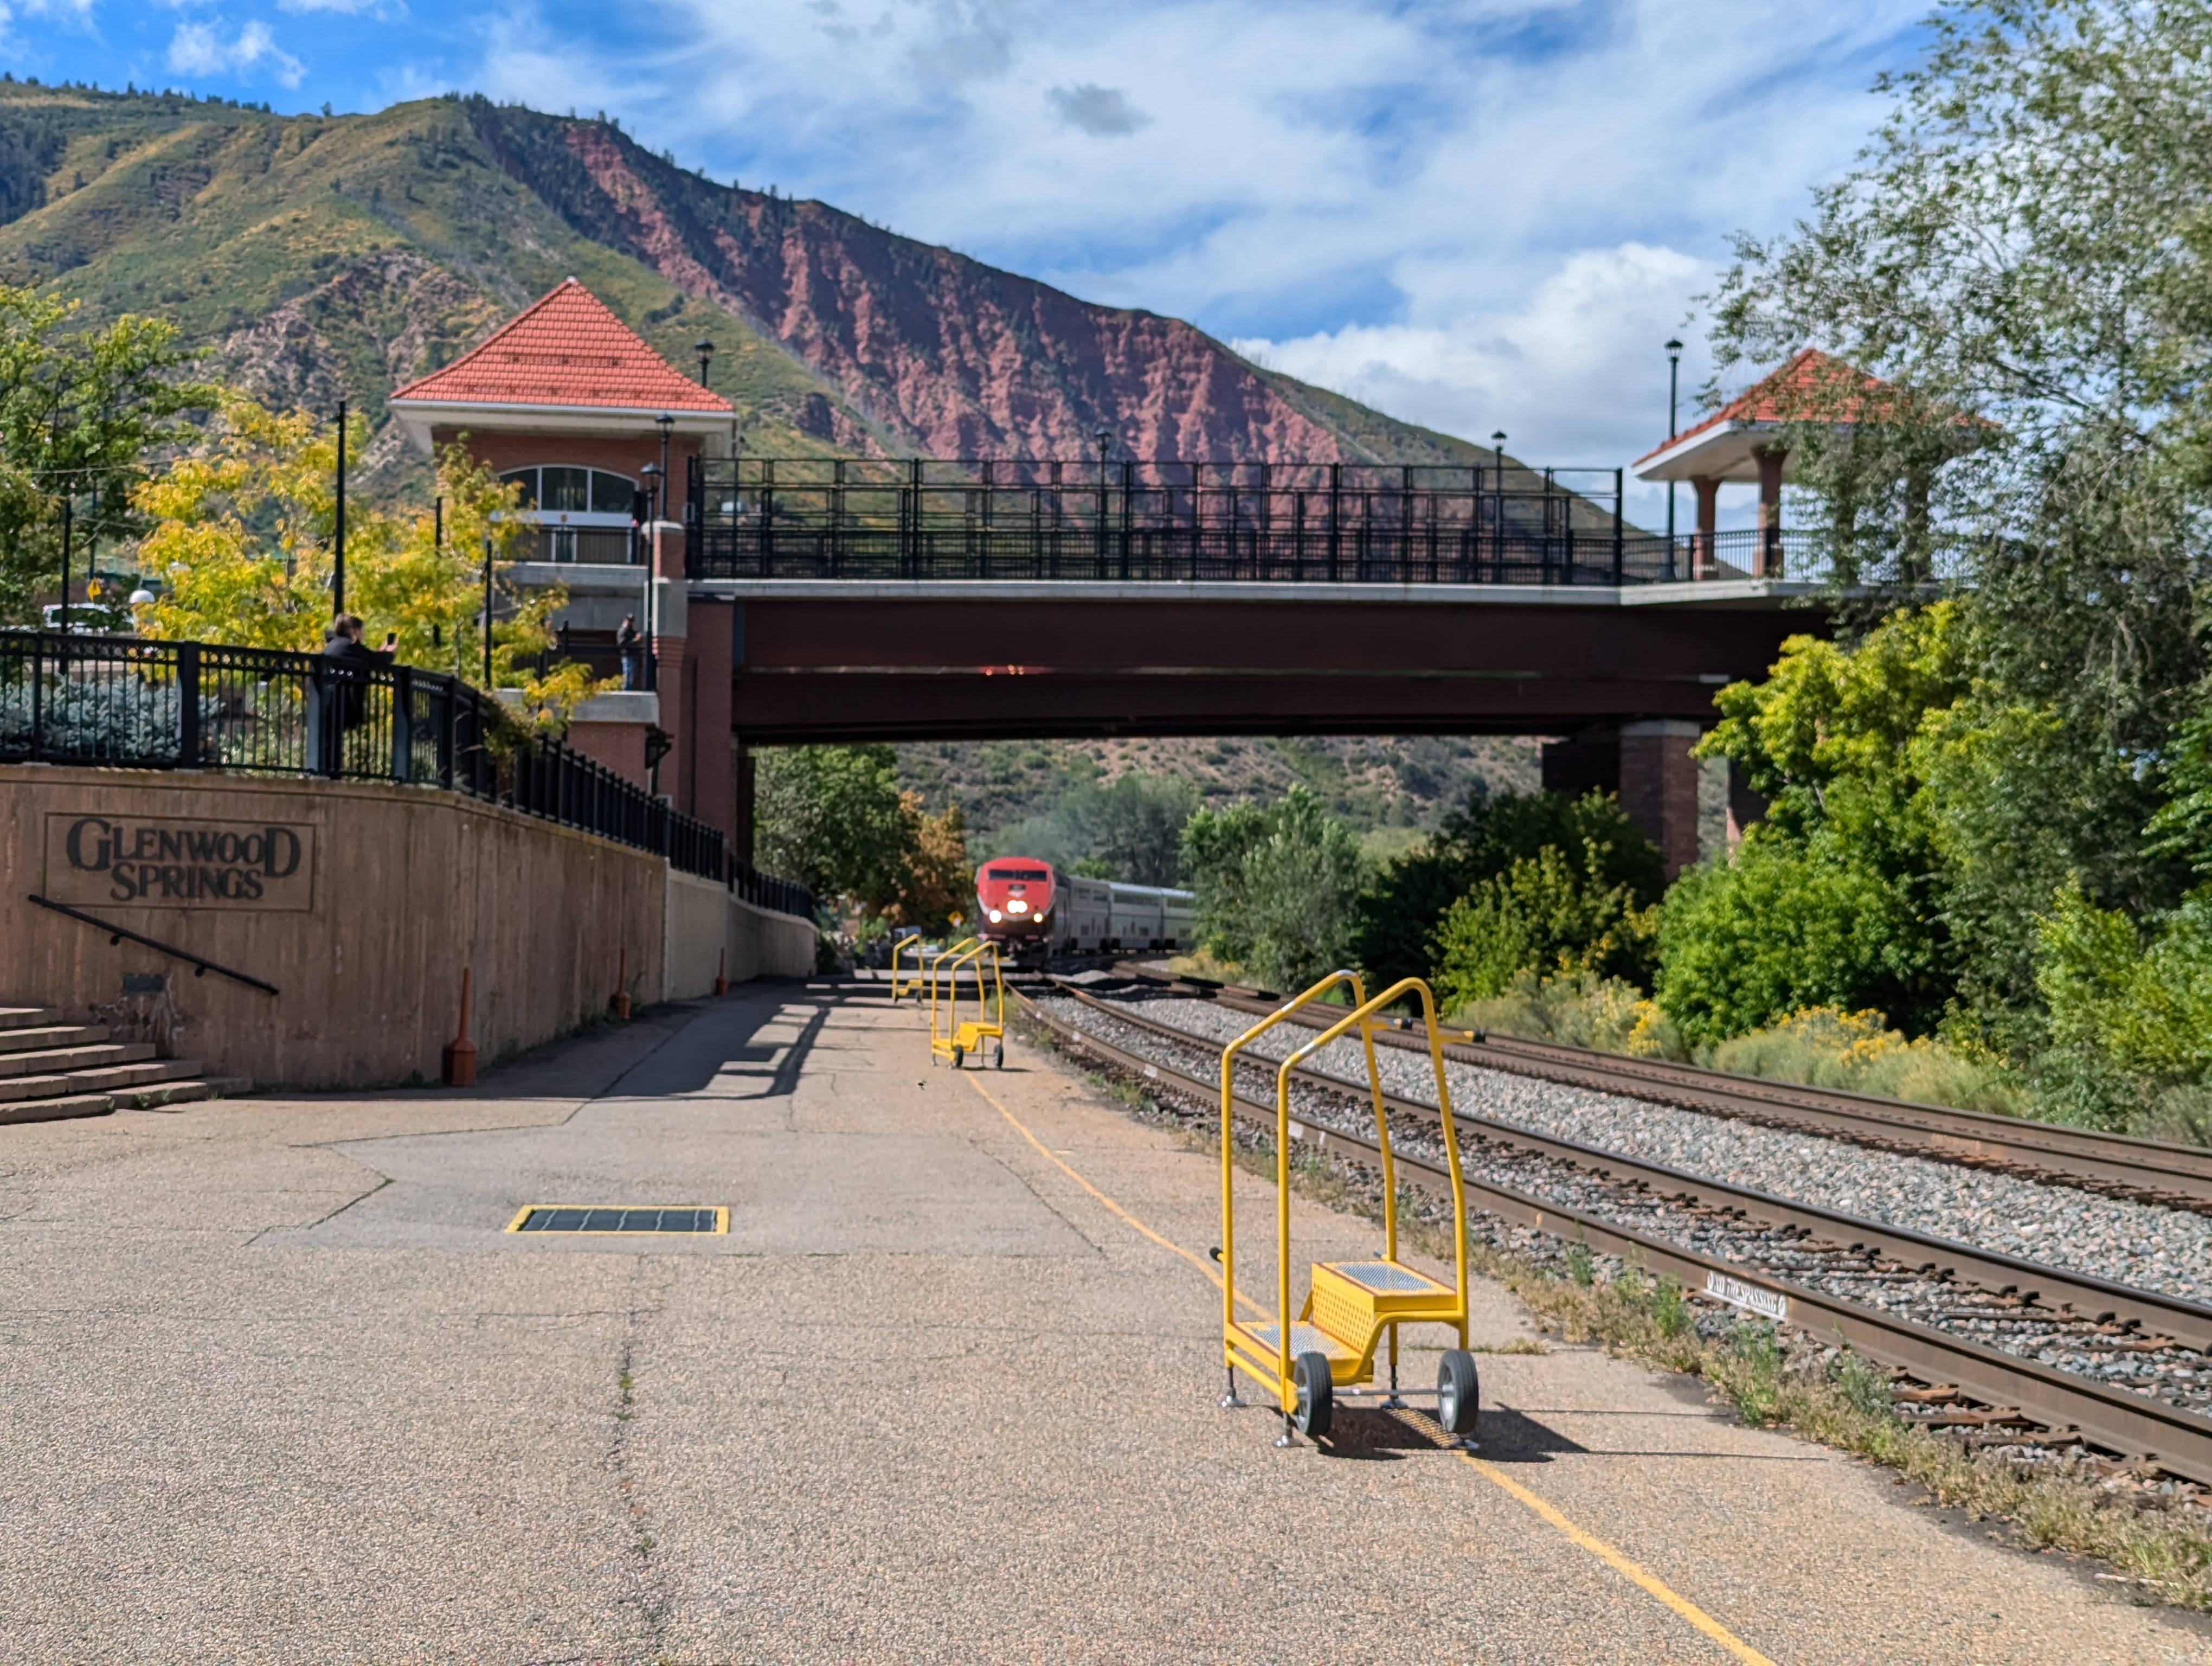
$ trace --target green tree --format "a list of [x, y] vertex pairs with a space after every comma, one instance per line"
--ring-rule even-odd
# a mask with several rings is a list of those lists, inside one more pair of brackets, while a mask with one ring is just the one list
[[1288, 990], [1301, 988], [1347, 961], [1364, 873], [1357, 839], [1302, 787], [1268, 807], [1242, 804], [1220, 812], [1200, 808], [1183, 830], [1182, 868], [1197, 894], [1199, 934], [1212, 953], [1241, 966], [1266, 986]]
[[152, 453], [185, 436], [184, 414], [214, 404], [215, 389], [184, 380], [179, 374], [191, 361], [172, 325], [128, 314], [102, 329], [70, 328], [77, 307], [37, 289], [0, 283], [0, 623], [32, 618], [40, 598], [58, 594], [62, 550], [61, 505], [65, 494], [71, 501], [77, 570], [100, 543], [112, 547], [142, 530], [132, 496]]
[[1885, 85], [1897, 104], [1852, 171], [1816, 193], [1811, 216], [1771, 243], [1745, 238], [1717, 295], [1716, 344], [1722, 363], [1767, 364], [1813, 343], [1884, 379], [1887, 390], [1856, 410], [1847, 379], [1794, 427], [1799, 483], [1835, 528], [1831, 570], [1847, 626], [1918, 595], [1928, 579], [1961, 580], [1960, 644], [1971, 695], [1954, 706], [1917, 761], [1932, 797], [1928, 834], [1948, 868], [1943, 909], [1959, 998], [1990, 1036], [2019, 1049], [2040, 1042], [2036, 919], [2071, 875], [2092, 901], [2145, 921], [2177, 905], [2187, 876], [2142, 836], [2158, 802], [2158, 769], [2177, 722], [2205, 705], [2206, 487], [2212, 483], [2212, 11], [2186, 0], [1977, 0], [1938, 9], [1922, 63]]
[[1699, 747], [1700, 756], [1726, 757], [1770, 803], [1765, 823], [1752, 830], [1731, 862], [1693, 870], [1668, 895], [1660, 933], [1657, 999], [1692, 1043], [1708, 1043], [1778, 1020], [1807, 1005], [1880, 1009], [1916, 1035], [1942, 1021], [1955, 985], [1944, 911], [1950, 876], [1929, 775], [1935, 756], [1959, 742], [1956, 711], [1967, 690], [1955, 602], [1899, 611], [1853, 643], [1792, 636], [1766, 679], [1728, 685], [1715, 697], [1723, 718]]
[[756, 858], [763, 870], [797, 880], [823, 897], [846, 896], [871, 914], [891, 908], [916, 881], [908, 847], [918, 835], [896, 776], [896, 754], [888, 745], [769, 749], [759, 755], [756, 781]]
[[1185, 781], [1132, 772], [1103, 785], [1088, 781], [1072, 787], [1045, 812], [1028, 817], [1002, 830], [992, 842], [994, 849], [1034, 856], [1081, 875], [1152, 885], [1173, 885], [1180, 882], [1182, 828], [1200, 803], [1196, 789]]
[[1478, 790], [1425, 844], [1387, 866], [1361, 897], [1355, 950], [1358, 962], [1380, 981], [1437, 974], [1436, 936], [1448, 910], [1478, 886], [1549, 850], [1565, 853], [1587, 887], [1601, 895], [1620, 888], [1639, 909], [1657, 901], [1663, 889], [1663, 865], [1656, 846], [1610, 795], [1594, 792], [1577, 799], [1551, 793], [1494, 795]]

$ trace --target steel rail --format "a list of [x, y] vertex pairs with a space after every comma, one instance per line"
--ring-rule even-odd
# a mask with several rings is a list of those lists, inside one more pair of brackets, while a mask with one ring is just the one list
[[[1463, 1185], [1488, 1213], [1559, 1237], [1575, 1238], [1650, 1273], [1674, 1274], [1697, 1289], [1726, 1280], [1779, 1298], [1785, 1322], [1834, 1339], [1881, 1364], [1898, 1367], [1924, 1381], [1954, 1385], [1963, 1395], [1990, 1407], [2014, 1409], [2057, 1434], [2075, 1433], [2085, 1444], [2200, 1483], [2212, 1484], [2212, 1419], [1990, 1347], [1641, 1232], [1590, 1213], [1527, 1195], [1469, 1172]], [[1218, 1102], [1218, 1088], [1088, 1034], [1018, 995], [1026, 1013], [1076, 1048], [1209, 1106]], [[1291, 1138], [1320, 1152], [1340, 1150], [1364, 1161], [1379, 1155], [1372, 1140], [1293, 1120]], [[1449, 1177], [1442, 1168], [1407, 1154], [1393, 1153], [1400, 1178], [1426, 1191], [1448, 1194]], [[1238, 1096], [1231, 1102], [1239, 1120], [1272, 1134], [1277, 1123], [1273, 1110]]]
[[[1680, 1197], [1766, 1220], [1847, 1248], [1863, 1246], [1906, 1267], [2034, 1301], [2048, 1288], [2063, 1292], [2045, 1308], [2069, 1309], [2072, 1318], [2142, 1324], [2200, 1352], [2212, 1353], [2212, 1307], [1846, 1213], [1524, 1128], [1455, 1104], [1459, 1125], [1495, 1145], [1524, 1150], [1636, 1186], [1663, 1198]], [[1213, 1043], [1077, 991], [1063, 991], [1103, 1015], [1200, 1051], [1219, 1051]], [[1365, 1088], [1306, 1066], [1292, 1073], [1311, 1086], [1340, 1094], [1364, 1094]], [[1437, 1126], [1437, 1108], [1386, 1091], [1383, 1102], [1393, 1111]]]
[[[1630, 1058], [1559, 1044], [1492, 1035], [1475, 1043], [1447, 1042], [1444, 1054], [1457, 1061], [1703, 1112], [1795, 1127], [1868, 1145], [1985, 1166], [2010, 1167], [2037, 1177], [2060, 1177], [2159, 1204], [2212, 1213], [2212, 1149], [1867, 1095], [1773, 1081], [1687, 1065]], [[1254, 1013], [1273, 1011], [1273, 1004], [1237, 989], [1186, 985], [1195, 997]], [[1426, 1041], [1416, 1022], [1405, 1029], [1377, 1033], [1377, 1042], [1426, 1053]], [[1163, 975], [1124, 967], [1124, 974], [1164, 989], [1178, 984]], [[1302, 1013], [1294, 1022], [1318, 1024]]]

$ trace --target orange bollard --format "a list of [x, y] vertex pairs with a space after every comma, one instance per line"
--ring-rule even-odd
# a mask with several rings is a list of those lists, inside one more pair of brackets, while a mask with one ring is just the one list
[[611, 1011], [617, 1020], [627, 1021], [631, 1015], [631, 1000], [627, 989], [627, 949], [625, 944], [622, 950], [619, 965], [617, 987], [609, 1003]]
[[726, 949], [725, 949], [718, 960], [718, 971], [714, 988], [715, 996], [721, 996], [727, 994], [729, 983], [726, 975]]
[[453, 1086], [474, 1085], [476, 1079], [477, 1049], [470, 1036], [471, 969], [465, 966], [461, 988], [459, 1023], [457, 1038], [446, 1045], [442, 1051], [441, 1074], [444, 1085]]

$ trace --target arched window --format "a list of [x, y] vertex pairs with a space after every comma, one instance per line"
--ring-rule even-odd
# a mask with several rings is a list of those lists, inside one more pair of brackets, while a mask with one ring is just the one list
[[592, 517], [587, 524], [607, 524], [602, 517], [617, 517], [625, 523], [632, 515], [636, 483], [632, 478], [610, 471], [573, 465], [549, 465], [507, 471], [500, 478], [523, 484], [523, 507], [538, 511], [548, 521], [562, 515]]

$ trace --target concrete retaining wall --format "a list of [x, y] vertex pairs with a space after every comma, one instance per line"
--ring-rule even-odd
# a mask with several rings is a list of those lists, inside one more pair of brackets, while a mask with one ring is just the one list
[[[731, 952], [731, 978], [811, 970], [812, 927], [738, 904], [723, 888], [672, 873], [659, 857], [456, 794], [395, 785], [19, 765], [0, 767], [0, 1004], [58, 1006], [152, 1037], [214, 1071], [291, 1088], [368, 1086], [438, 1077], [441, 1046], [454, 1035], [462, 968], [473, 968], [479, 1061], [547, 1039], [606, 1007], [622, 968], [636, 1004], [711, 990], [716, 956], [744, 938], [753, 959]], [[26, 900], [39, 893], [276, 986], [274, 996], [124, 940]], [[670, 921], [682, 920], [681, 953], [668, 953]], [[804, 936], [806, 963], [798, 965], [793, 942]]]

